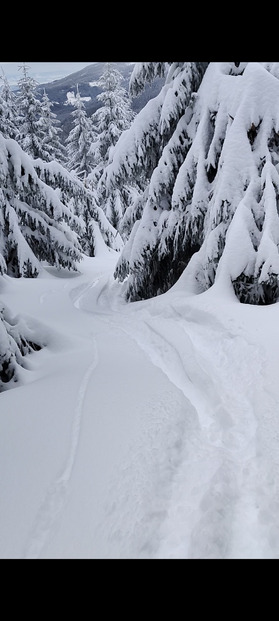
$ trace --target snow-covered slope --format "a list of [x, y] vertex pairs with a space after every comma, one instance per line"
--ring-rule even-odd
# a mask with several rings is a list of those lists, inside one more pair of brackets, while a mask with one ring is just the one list
[[279, 358], [278, 304], [267, 307], [241, 305], [230, 292], [213, 287], [201, 296], [193, 295], [185, 274], [168, 293], [153, 299], [126, 305], [122, 285], [115, 283], [112, 276], [118, 255], [101, 246], [97, 258], [84, 258], [79, 275], [48, 268], [35, 280], [2, 278], [1, 300], [39, 331], [47, 347], [27, 357], [29, 369], [23, 370], [19, 387], [0, 394], [0, 558], [279, 558], [279, 552], [279, 428], [278, 411], [279, 389], [277, 378]]

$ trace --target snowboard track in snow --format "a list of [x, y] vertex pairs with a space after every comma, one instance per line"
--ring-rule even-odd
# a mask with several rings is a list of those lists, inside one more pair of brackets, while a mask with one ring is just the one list
[[[156, 406], [166, 458], [171, 460], [169, 464], [162, 462], [158, 471], [153, 453], [159, 450], [153, 433], [148, 433], [141, 453], [124, 464], [111, 480], [111, 498], [108, 502], [104, 523], [100, 525], [109, 547], [108, 558], [251, 558], [264, 556], [265, 538], [279, 548], [279, 530], [276, 524], [278, 493], [272, 505], [272, 470], [258, 448], [261, 413], [257, 411], [257, 398], [264, 390], [262, 352], [255, 341], [249, 339], [233, 321], [227, 325], [212, 314], [185, 302], [161, 304], [159, 299], [146, 304], [120, 305], [110, 294], [109, 277], [101, 275], [93, 281], [71, 291], [70, 296], [75, 307], [80, 311], [97, 316], [112, 335], [121, 332], [137, 344], [152, 364], [160, 369], [185, 400], [184, 414], [172, 417], [171, 407], [159, 402]], [[53, 531], [66, 504], [77, 454], [82, 421], [83, 405], [92, 374], [98, 363], [97, 347], [94, 339], [94, 358], [85, 373], [79, 387], [72, 426], [71, 445], [64, 471], [50, 487], [40, 507], [24, 558], [39, 558]], [[264, 509], [259, 510], [266, 481], [269, 487], [264, 504], [269, 512], [274, 511], [274, 520], [267, 519]], [[269, 398], [271, 413], [276, 405]], [[264, 420], [262, 427], [267, 436], [267, 425]], [[255, 370], [254, 375], [250, 373], [251, 364]], [[169, 433], [172, 440], [166, 440]]]
[[96, 340], [92, 338], [92, 344], [94, 353], [92, 361], [85, 373], [79, 387], [73, 418], [71, 436], [70, 448], [66, 464], [63, 471], [49, 488], [41, 504], [33, 527], [31, 536], [24, 555], [24, 559], [38, 559], [42, 553], [43, 549], [51, 535], [52, 530], [59, 516], [65, 507], [70, 489], [71, 479], [75, 464], [78, 448], [82, 424], [83, 408], [88, 386], [92, 375], [98, 364], [98, 354]]
[[[261, 376], [262, 363], [260, 350], [255, 343], [249, 342], [236, 330], [232, 331], [210, 313], [184, 305], [182, 311], [173, 306], [162, 313], [151, 307], [151, 313], [140, 307], [133, 314], [130, 309], [109, 309], [102, 294], [107, 295], [105, 285], [96, 299], [96, 311], [102, 308], [104, 321], [121, 330], [138, 344], [154, 365], [161, 369], [176, 388], [180, 389], [196, 411], [200, 432], [188, 437], [184, 443], [171, 480], [169, 494], [164, 494], [167, 504], [156, 520], [157, 550], [146, 541], [145, 548], [150, 550], [149, 558], [236, 558], [238, 545], [243, 548], [243, 557], [255, 556], [255, 540], [261, 539], [255, 518], [258, 504], [257, 492], [252, 483], [257, 477], [256, 439], [258, 424], [255, 405], [256, 399], [250, 380], [249, 364], [253, 362], [258, 371], [259, 391], [262, 387]], [[189, 464], [201, 482], [199, 486], [193, 485], [188, 473]], [[244, 533], [243, 542], [236, 541], [234, 533], [238, 531], [239, 522]], [[240, 350], [243, 354], [243, 359], [239, 359]], [[232, 396], [232, 385], [236, 391]], [[176, 514], [180, 506], [180, 516]], [[212, 365], [212, 357], [216, 364]]]

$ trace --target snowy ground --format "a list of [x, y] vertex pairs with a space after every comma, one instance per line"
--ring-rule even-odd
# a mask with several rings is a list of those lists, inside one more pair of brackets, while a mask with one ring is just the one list
[[0, 395], [0, 558], [166, 558], [222, 558], [279, 558], [279, 355], [278, 304], [264, 308], [241, 305], [228, 295], [220, 295], [213, 289], [197, 297], [186, 292], [183, 277], [171, 291], [155, 299], [126, 305], [122, 297], [122, 287], [113, 281], [112, 275], [116, 259], [116, 253], [100, 254], [99, 258], [85, 259], [77, 276], [49, 268], [36, 280], [2, 279], [1, 299], [16, 315], [19, 311], [43, 336], [48, 346], [28, 357], [28, 370], [23, 371], [21, 385]]

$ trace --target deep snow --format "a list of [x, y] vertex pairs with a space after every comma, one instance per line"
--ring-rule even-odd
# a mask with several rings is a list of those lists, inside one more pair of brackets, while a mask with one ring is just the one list
[[279, 558], [279, 361], [278, 304], [267, 307], [241, 305], [223, 283], [200, 295], [194, 295], [185, 276], [167, 293], [151, 300], [126, 304], [123, 296], [124, 286], [114, 282], [112, 275], [118, 256], [115, 252], [101, 250], [95, 259], [84, 258], [77, 275], [47, 267], [39, 278], [14, 280], [6, 276], [1, 278], [1, 299], [15, 314], [20, 313], [43, 337], [48, 346], [29, 356], [17, 387], [0, 394], [0, 558], [135, 558], [186, 558], [190, 559]]

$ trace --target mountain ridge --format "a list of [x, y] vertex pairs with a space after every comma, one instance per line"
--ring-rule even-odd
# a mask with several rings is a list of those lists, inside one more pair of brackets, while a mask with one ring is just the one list
[[[95, 62], [78, 71], [51, 82], [38, 85], [37, 91], [41, 96], [45, 91], [53, 104], [53, 110], [61, 124], [61, 128], [63, 132], [62, 139], [65, 140], [69, 133], [72, 127], [72, 118], [71, 113], [74, 109], [67, 101], [67, 93], [75, 92], [78, 84], [79, 91], [82, 98], [86, 98], [84, 101], [85, 108], [88, 116], [91, 116], [101, 105], [97, 100], [97, 95], [101, 92], [99, 88], [95, 86], [90, 86], [90, 83], [97, 81], [104, 71], [106, 62]], [[136, 114], [146, 105], [147, 101], [157, 95], [163, 83], [163, 78], [158, 78], [151, 84], [147, 84], [143, 92], [137, 97], [131, 100], [132, 108]], [[127, 62], [114, 62], [113, 64], [123, 76], [123, 87], [128, 91], [130, 79], [135, 63]]]

